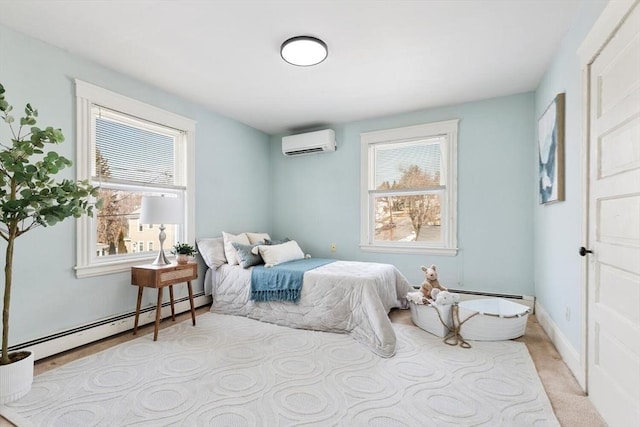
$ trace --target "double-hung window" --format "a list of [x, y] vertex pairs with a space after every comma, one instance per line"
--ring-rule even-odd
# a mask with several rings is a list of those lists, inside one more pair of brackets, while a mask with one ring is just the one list
[[457, 194], [456, 161], [458, 119], [442, 122], [371, 132], [361, 134], [361, 161], [362, 179], [361, 202], [361, 249], [368, 251], [391, 252], [420, 252], [444, 255], [455, 255], [457, 251]]
[[158, 240], [160, 223], [143, 227], [139, 220], [142, 196], [161, 196], [179, 198], [185, 210], [184, 224], [166, 224], [165, 250], [178, 241], [193, 241], [193, 178], [195, 123], [188, 119], [81, 81], [76, 80], [77, 116], [78, 120], [77, 157], [78, 178], [89, 181], [99, 188], [99, 195], [103, 203], [102, 208], [95, 213], [93, 218], [86, 216], [79, 220], [77, 245], [78, 249], [76, 271], [78, 278], [127, 270], [132, 265], [152, 260], [156, 255], [153, 242]]

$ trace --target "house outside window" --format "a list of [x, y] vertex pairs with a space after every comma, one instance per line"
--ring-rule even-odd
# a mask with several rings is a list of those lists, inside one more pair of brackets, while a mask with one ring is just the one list
[[[153, 242], [159, 242], [158, 238], [160, 231], [160, 225], [150, 224], [150, 227], [130, 228], [130, 237], [129, 242], [136, 242], [147, 241], [147, 251], [153, 251]], [[178, 239], [175, 232], [179, 231], [179, 227], [169, 225], [165, 225], [165, 235], [166, 233], [165, 249], [170, 248], [169, 244], [177, 243]], [[145, 250], [138, 250], [138, 245], [134, 243], [131, 250], [134, 252], [140, 252]], [[140, 213], [139, 208], [136, 211], [132, 212], [131, 216], [139, 217]], [[127, 244], [127, 249], [129, 248], [129, 244]]]
[[457, 251], [457, 141], [458, 119], [442, 122], [371, 132], [361, 133], [361, 248], [366, 251], [385, 252], [415, 252], [442, 255], [455, 255]]
[[[167, 246], [182, 241], [194, 241], [194, 194], [194, 153], [195, 123], [191, 120], [81, 81], [76, 80], [78, 126], [77, 149], [78, 179], [87, 180], [99, 188], [103, 206], [92, 218], [84, 217], [78, 220], [78, 254], [76, 274], [79, 278], [128, 270], [131, 266], [153, 260], [152, 241], [158, 238], [159, 230], [156, 224], [146, 228], [139, 223], [140, 204], [143, 195], [176, 197], [182, 200], [185, 208], [185, 224], [166, 226]], [[143, 248], [146, 240], [148, 251]]]

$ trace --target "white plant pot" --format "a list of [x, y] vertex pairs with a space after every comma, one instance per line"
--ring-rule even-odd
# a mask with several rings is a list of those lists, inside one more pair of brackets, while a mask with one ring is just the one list
[[177, 257], [177, 263], [180, 264], [186, 264], [189, 262], [190, 256], [185, 254], [178, 254]]
[[33, 382], [34, 364], [34, 352], [28, 352], [29, 356], [17, 362], [11, 363], [7, 365], [0, 365], [0, 404], [8, 403], [16, 400], [27, 394], [30, 390]]

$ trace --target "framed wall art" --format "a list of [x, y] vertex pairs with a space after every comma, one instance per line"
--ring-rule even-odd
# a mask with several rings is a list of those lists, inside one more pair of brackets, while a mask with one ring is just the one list
[[564, 177], [564, 144], [565, 122], [565, 94], [561, 93], [556, 96], [552, 102], [547, 108], [538, 121], [538, 142], [539, 164], [539, 203], [544, 204], [565, 200]]

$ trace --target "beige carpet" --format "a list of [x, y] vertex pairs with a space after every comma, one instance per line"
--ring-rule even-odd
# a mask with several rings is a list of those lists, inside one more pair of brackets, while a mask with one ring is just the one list
[[516, 342], [475, 343], [471, 350], [445, 345], [440, 339], [412, 326], [394, 325], [399, 340], [396, 357], [381, 359], [346, 335], [297, 330], [231, 316], [205, 314], [198, 317], [198, 326], [193, 328], [188, 321], [164, 330], [158, 343], [146, 336], [75, 361], [37, 376], [30, 394], [2, 409], [4, 415], [18, 421], [18, 425], [132, 425], [299, 425], [301, 421], [316, 425], [381, 425], [398, 426], [431, 425], [549, 426], [558, 425], [525, 346]]
[[583, 391], [555, 348], [534, 316], [530, 316], [525, 336], [517, 340], [525, 343], [534, 362], [545, 389], [552, 403], [554, 411], [562, 426], [571, 427], [577, 426], [582, 427], [606, 427], [606, 424], [589, 399]]

